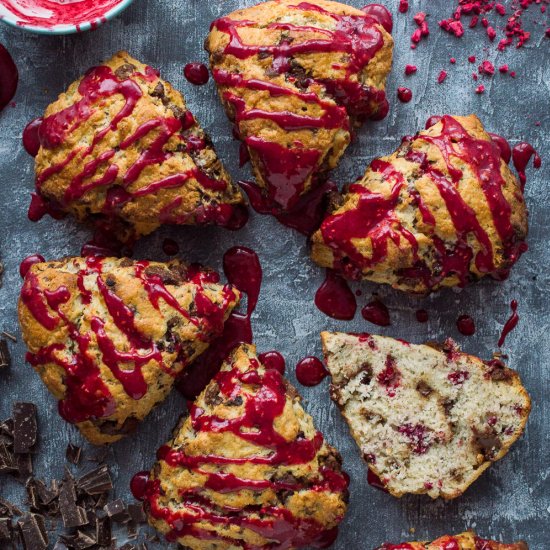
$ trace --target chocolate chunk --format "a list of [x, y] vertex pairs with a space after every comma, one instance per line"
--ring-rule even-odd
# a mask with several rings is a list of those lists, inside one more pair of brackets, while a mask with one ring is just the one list
[[0, 542], [9, 542], [13, 540], [13, 530], [12, 523], [10, 518], [0, 518]]
[[[128, 417], [120, 427], [118, 426], [118, 422], [114, 421], [103, 421], [98, 424], [100, 429], [102, 433], [109, 435], [119, 435], [123, 434], [126, 435], [132, 433], [136, 429], [139, 424], [139, 420], [134, 417]], [[98, 462], [102, 462], [99, 459]]]
[[139, 533], [139, 529], [138, 525], [134, 522], [130, 520], [127, 524], [127, 535], [129, 539], [136, 539]]
[[6, 339], [2, 338], [0, 340], [0, 369], [9, 368], [11, 364], [11, 356], [9, 350], [8, 344]]
[[204, 399], [206, 404], [210, 406], [215, 406], [220, 404], [223, 400], [220, 394], [220, 389], [217, 383], [213, 382], [206, 390]]
[[421, 380], [417, 385], [416, 389], [422, 396], [427, 397], [434, 391], [432, 389], [425, 381]]
[[82, 526], [87, 524], [88, 522], [87, 514], [83, 508], [77, 505], [77, 501], [76, 486], [74, 480], [68, 471], [60, 487], [59, 498], [60, 510], [64, 526], [67, 528]]
[[79, 489], [90, 495], [96, 495], [110, 491], [113, 487], [109, 472], [107, 465], [102, 465], [86, 474], [77, 480], [77, 485]]
[[139, 524], [145, 523], [148, 520], [143, 507], [143, 503], [137, 503], [135, 504], [130, 504], [126, 507], [131, 519], [136, 523]]
[[67, 447], [66, 452], [66, 460], [76, 465], [78, 465], [80, 461], [81, 458], [82, 448], [78, 446], [71, 444], [70, 443]]
[[123, 546], [119, 547], [119, 550], [138, 550], [138, 548], [136, 545], [129, 543], [125, 543]]
[[502, 443], [500, 439], [494, 430], [481, 433], [479, 432], [475, 432], [474, 441], [484, 458], [488, 460], [493, 460], [495, 456], [502, 447]]
[[170, 270], [166, 268], [159, 266], [151, 266], [146, 268], [144, 272], [147, 277], [159, 277], [163, 284], [176, 285], [182, 282], [182, 278], [180, 274], [175, 270]]
[[20, 480], [25, 480], [33, 474], [32, 456], [29, 454], [20, 454], [16, 456], [18, 473], [17, 476]]
[[115, 75], [121, 80], [125, 80], [129, 78], [134, 72], [136, 68], [133, 64], [127, 63], [118, 67], [115, 71]]
[[487, 372], [487, 374], [491, 380], [496, 381], [504, 381], [508, 380], [512, 378], [512, 371], [505, 366], [500, 360], [496, 359], [488, 362], [489, 369]]
[[361, 383], [365, 385], [371, 384], [370, 383], [372, 379], [373, 371], [372, 366], [368, 363], [366, 362], [361, 365], [361, 370], [363, 371], [361, 377]]
[[27, 481], [26, 488], [29, 500], [32, 507], [38, 511], [42, 511], [50, 505], [59, 495], [59, 490], [57, 481], [53, 481], [49, 489], [42, 480], [32, 478]]
[[46, 531], [43, 517], [38, 514], [26, 514], [17, 522], [25, 550], [46, 550], [48, 546], [48, 537]]
[[27, 403], [22, 402], [13, 404], [13, 413], [12, 413], [14, 425], [13, 433], [14, 441], [14, 453], [19, 454], [34, 452], [34, 448], [37, 438], [36, 406], [32, 403]]
[[92, 547], [96, 545], [95, 533], [91, 534], [88, 534], [82, 531], [78, 530], [75, 537], [73, 538], [72, 543], [74, 550], [85, 550]]
[[111, 522], [110, 518], [106, 517], [101, 518], [97, 518], [96, 523], [96, 535], [95, 535], [98, 546], [109, 546], [110, 544], [112, 535]]
[[53, 550], [68, 550], [68, 546], [62, 541], [58, 540], [53, 548]]
[[22, 515], [22, 511], [15, 505], [5, 500], [0, 497], [0, 516], [5, 518], [6, 517], [11, 518]]
[[0, 435], [7, 436], [10, 440], [13, 439], [13, 419], [10, 418], [0, 423]]
[[108, 503], [104, 506], [104, 510], [108, 517], [109, 517], [115, 521], [120, 522], [129, 517], [128, 513], [127, 513], [125, 504], [121, 499], [117, 499]]
[[165, 91], [164, 86], [162, 82], [158, 82], [155, 87], [154, 90], [149, 94], [153, 97], [163, 98], [165, 95]]

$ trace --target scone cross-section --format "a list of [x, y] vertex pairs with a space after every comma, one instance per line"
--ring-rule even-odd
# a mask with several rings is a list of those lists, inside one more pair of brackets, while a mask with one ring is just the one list
[[76, 257], [56, 261], [34, 264], [26, 274], [19, 301], [19, 316], [23, 337], [29, 349], [27, 359], [59, 402], [59, 412], [64, 419], [75, 424], [90, 442], [97, 444], [114, 442], [133, 430], [155, 405], [164, 400], [174, 385], [176, 376], [208, 347], [210, 341], [222, 332], [225, 321], [239, 300], [240, 294], [233, 286], [220, 284], [216, 273], [173, 261], [165, 263], [112, 258]]
[[486, 539], [479, 537], [472, 531], [468, 531], [454, 536], [446, 535], [430, 542], [415, 542], [394, 544], [386, 543], [375, 550], [528, 550], [528, 546], [525, 542], [521, 541], [509, 544]]
[[141, 63], [123, 51], [104, 63], [91, 69], [47, 108], [39, 132], [41, 146], [36, 159], [36, 192], [31, 207], [34, 217], [40, 210], [36, 203], [42, 201], [42, 209], [55, 215], [70, 213], [80, 220], [99, 221], [113, 219], [120, 222], [121, 228], [135, 237], [149, 233], [162, 224], [188, 225], [210, 223], [226, 226], [237, 225], [242, 217], [243, 197], [218, 158], [210, 140], [188, 109], [182, 96], [152, 68]]
[[331, 396], [339, 407], [369, 468], [389, 493], [397, 497], [410, 493], [450, 499], [460, 496], [493, 462], [503, 457], [523, 432], [530, 410], [530, 399], [516, 372], [508, 368], [499, 360], [485, 361], [461, 352], [450, 338], [443, 346], [416, 345], [392, 338], [366, 334], [359, 335], [323, 332], [321, 336], [327, 367], [332, 378]]
[[144, 500], [150, 523], [172, 541], [194, 550], [215, 549], [219, 550], [324, 547], [332, 543], [337, 536], [337, 526], [346, 512], [348, 477], [341, 469], [341, 458], [338, 452], [326, 443], [314, 426], [312, 418], [303, 410], [296, 390], [286, 381], [278, 370], [263, 366], [257, 356], [254, 346], [245, 344], [235, 349], [222, 366], [220, 371], [190, 408], [190, 413], [175, 430], [173, 439], [158, 450], [158, 459], [138, 497]]
[[235, 130], [249, 154], [257, 184], [275, 209], [290, 210], [302, 195], [315, 185], [321, 174], [336, 167], [350, 141], [352, 129], [366, 119], [381, 119], [389, 112], [385, 92], [385, 83], [392, 61], [391, 15], [381, 6], [368, 6], [361, 10], [340, 3], [328, 1], [273, 0], [234, 12], [213, 22], [206, 43], [214, 79], [228, 115], [235, 125]]
[[465, 117], [447, 115], [430, 119], [431, 127], [413, 136], [406, 136], [394, 154], [373, 160], [361, 180], [348, 186], [340, 200], [334, 200], [334, 210], [328, 215], [312, 238], [312, 259], [321, 266], [335, 269], [349, 278], [387, 284], [404, 291], [426, 293], [444, 287], [465, 285], [487, 275], [500, 279], [505, 278], [513, 265], [526, 250], [527, 212], [521, 186], [507, 164], [510, 152], [502, 139], [493, 139], [485, 130], [479, 119], [473, 115]]

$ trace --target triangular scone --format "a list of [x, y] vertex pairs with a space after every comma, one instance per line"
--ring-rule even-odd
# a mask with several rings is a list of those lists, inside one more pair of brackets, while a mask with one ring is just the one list
[[441, 497], [449, 499], [459, 496], [495, 461], [503, 457], [522, 433], [530, 411], [530, 399], [516, 372], [506, 367], [499, 361], [484, 362], [476, 357], [462, 353], [450, 339], [440, 348], [413, 344], [387, 337], [323, 332], [321, 336], [327, 366], [332, 377], [331, 396], [338, 405], [370, 469], [392, 495], [399, 497], [407, 493], [427, 494], [433, 498]]
[[480, 538], [473, 531], [469, 531], [453, 536], [443, 536], [431, 542], [413, 542], [397, 544], [386, 543], [375, 550], [528, 550], [528, 546], [525, 542], [521, 541], [509, 544], [489, 540]]
[[312, 259], [321, 266], [336, 269], [351, 279], [363, 279], [389, 284], [401, 290], [424, 293], [446, 286], [462, 286], [485, 275], [501, 279], [526, 249], [527, 213], [521, 187], [505, 161], [509, 159], [485, 130], [477, 117], [473, 115], [466, 117], [445, 116], [429, 128], [412, 137], [404, 138], [400, 147], [391, 155], [373, 161], [361, 180], [349, 186], [337, 208], [325, 219], [312, 239]]
[[39, 131], [41, 147], [36, 159], [36, 191], [50, 210], [71, 213], [80, 220], [114, 218], [121, 221], [138, 236], [149, 233], [162, 224], [195, 224], [212, 223], [231, 226], [236, 210], [243, 202], [242, 194], [218, 159], [211, 142], [188, 109], [181, 94], [159, 76], [158, 72], [134, 59], [125, 52], [120, 52], [100, 66], [92, 68], [47, 108]]
[[27, 359], [37, 371], [48, 388], [59, 401], [59, 413], [67, 420], [76, 424], [86, 438], [96, 444], [114, 442], [133, 430], [155, 405], [164, 400], [174, 384], [176, 376], [208, 347], [209, 342], [222, 331], [225, 321], [239, 300], [240, 294], [234, 287], [219, 284], [217, 274], [188, 267], [179, 261], [164, 263], [112, 258], [76, 257], [33, 265], [26, 275], [19, 302], [19, 316], [23, 337], [29, 349]]
[[323, 436], [314, 427], [312, 419], [303, 409], [296, 391], [275, 368], [267, 370], [260, 362], [253, 345], [242, 345], [233, 351], [219, 372], [202, 393], [175, 431], [174, 438], [158, 451], [158, 458], [144, 492], [150, 523], [172, 541], [177, 541], [186, 548], [199, 549], [283, 548], [287, 549], [328, 544], [336, 537], [338, 525], [346, 511], [348, 478], [341, 468], [341, 457], [336, 450], [323, 441]]
[[315, 184], [317, 176], [335, 167], [350, 141], [353, 127], [368, 118], [378, 119], [386, 116], [388, 105], [384, 90], [387, 75], [391, 67], [393, 40], [376, 17], [348, 5], [322, 0], [303, 2], [292, 0], [273, 0], [240, 10], [214, 21], [205, 45], [210, 54], [212, 72], [228, 115], [235, 124], [236, 132], [248, 149], [257, 183], [274, 206], [283, 209], [291, 208], [300, 196]]

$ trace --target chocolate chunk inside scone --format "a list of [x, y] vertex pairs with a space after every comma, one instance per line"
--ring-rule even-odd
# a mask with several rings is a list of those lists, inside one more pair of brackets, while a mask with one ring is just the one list
[[121, 225], [135, 236], [148, 234], [162, 224], [195, 224], [212, 223], [230, 227], [242, 212], [243, 197], [218, 158], [210, 140], [188, 109], [181, 94], [159, 76], [157, 71], [132, 58], [124, 51], [99, 66], [92, 68], [53, 103], [47, 109], [39, 132], [41, 147], [36, 159], [36, 191], [50, 210], [72, 213], [79, 220], [99, 220], [114, 218], [121, 221]]
[[521, 541], [509, 544], [489, 540], [478, 537], [473, 531], [469, 531], [453, 536], [443, 536], [431, 542], [415, 542], [395, 544], [386, 543], [375, 550], [528, 550], [528, 546], [525, 542]]
[[391, 338], [366, 334], [360, 335], [323, 332], [321, 336], [327, 367], [332, 377], [331, 396], [340, 408], [369, 468], [393, 496], [400, 497], [406, 493], [427, 494], [433, 498], [451, 499], [460, 495], [494, 462], [503, 457], [523, 432], [530, 410], [530, 399], [516, 372], [496, 360], [486, 362], [461, 352], [450, 339], [440, 348], [424, 345], [416, 345]]
[[276, 369], [268, 369], [259, 362], [254, 346], [245, 344], [235, 349], [214, 378], [191, 407], [190, 413], [175, 430], [174, 438], [158, 451], [158, 460], [140, 497], [144, 499], [150, 523], [172, 541], [194, 550], [251, 548], [260, 549], [278, 548], [325, 547], [335, 539], [338, 525], [346, 511], [348, 478], [341, 468], [341, 458], [338, 452], [324, 441], [320, 432], [315, 429], [312, 418], [303, 410], [297, 392]]
[[282, 210], [291, 208], [302, 194], [315, 184], [317, 176], [335, 167], [350, 141], [352, 128], [367, 118], [380, 119], [387, 115], [388, 105], [384, 92], [386, 77], [391, 67], [393, 41], [385, 26], [390, 30], [391, 16], [379, 5], [378, 14], [387, 13], [387, 18], [377, 18], [366, 7], [364, 11], [339, 3], [322, 0], [307, 2], [291, 0], [274, 0], [234, 12], [213, 22], [205, 46], [210, 55], [211, 68], [221, 99], [238, 135], [248, 149], [257, 183], [263, 190], [266, 198]]
[[239, 300], [240, 293], [232, 286], [219, 284], [216, 273], [187, 266], [179, 261], [164, 263], [111, 258], [76, 257], [33, 265], [26, 275], [19, 302], [19, 316], [23, 337], [29, 349], [27, 359], [59, 402], [59, 411], [63, 418], [75, 424], [90, 442], [97, 444], [114, 442], [133, 430], [155, 405], [163, 401], [170, 391], [178, 374], [208, 347], [209, 342], [222, 332], [225, 321]]
[[477, 117], [472, 115], [467, 117], [444, 116], [432, 126], [413, 137], [405, 137], [400, 147], [391, 155], [374, 160], [361, 180], [349, 186], [337, 207], [324, 221], [312, 239], [312, 259], [321, 266], [336, 269], [351, 279], [361, 279], [390, 284], [395, 288], [406, 291], [424, 293], [446, 286], [461, 286], [487, 275], [500, 279], [506, 277], [509, 270], [526, 248], [527, 212], [521, 187], [502, 156], [499, 147], [485, 130]]

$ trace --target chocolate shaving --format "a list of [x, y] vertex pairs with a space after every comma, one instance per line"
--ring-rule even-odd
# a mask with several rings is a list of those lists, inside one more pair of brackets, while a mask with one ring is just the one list
[[32, 514], [26, 514], [17, 522], [25, 550], [46, 550], [48, 546], [48, 538], [45, 527], [43, 515], [30, 513]]
[[34, 448], [37, 440], [37, 431], [36, 406], [32, 403], [17, 402], [13, 404], [13, 423], [14, 453], [19, 454], [34, 452]]
[[73, 464], [77, 465], [80, 463], [82, 451], [82, 448], [71, 443], [67, 446], [66, 453], [66, 459]]
[[8, 368], [11, 364], [11, 357], [8, 346], [7, 340], [1, 337], [0, 342], [0, 369]]
[[10, 518], [0, 518], [0, 541], [13, 541], [13, 528], [12, 523]]
[[14, 335], [6, 331], [2, 331], [1, 333], [0, 331], [0, 335], [10, 340], [15, 343], [17, 343], [17, 337]]
[[102, 465], [84, 475], [77, 480], [77, 485], [80, 490], [90, 495], [98, 495], [102, 493], [110, 491], [113, 487], [111, 478], [109, 474], [108, 468], [106, 465]]
[[17, 472], [17, 462], [15, 457], [10, 449], [11, 445], [4, 441], [0, 441], [0, 474], [7, 473], [12, 473]]
[[121, 499], [117, 499], [108, 503], [104, 506], [104, 510], [108, 517], [112, 519], [117, 522], [122, 522], [130, 517], [127, 512], [125, 504]]

